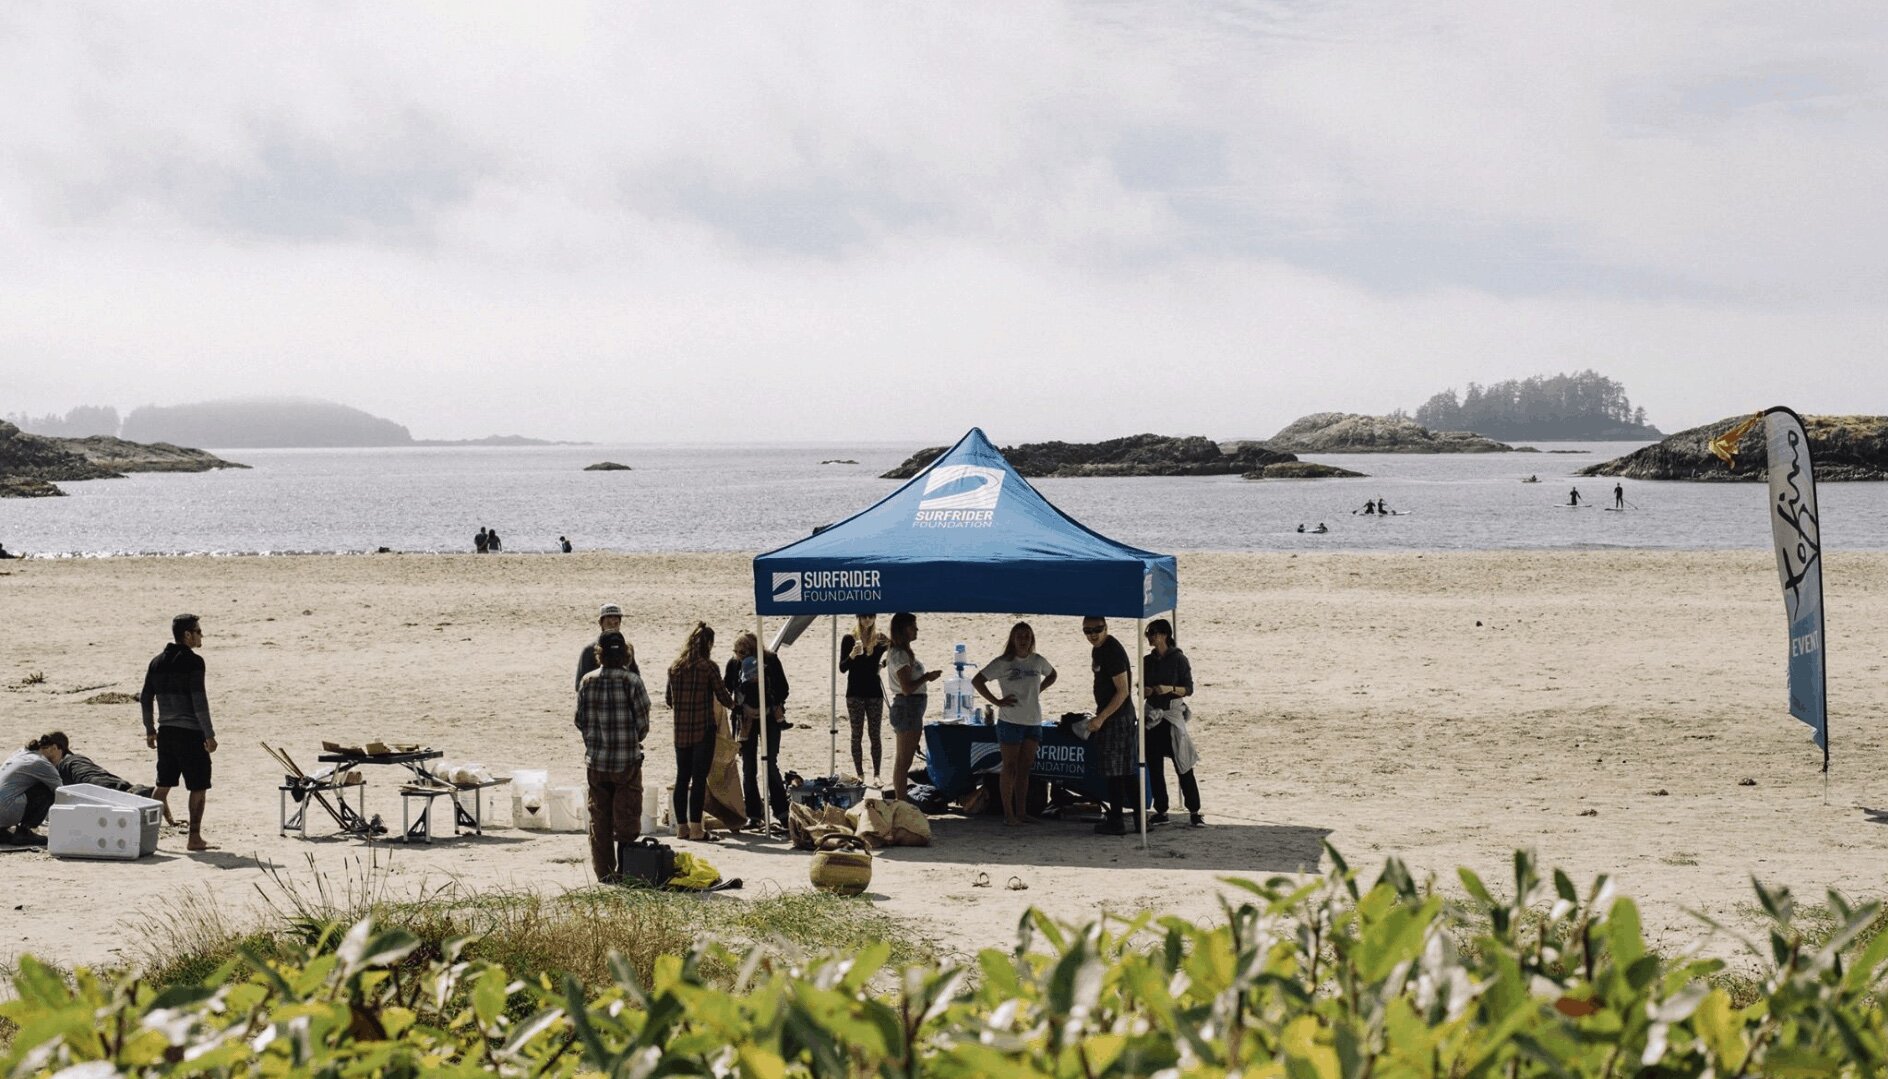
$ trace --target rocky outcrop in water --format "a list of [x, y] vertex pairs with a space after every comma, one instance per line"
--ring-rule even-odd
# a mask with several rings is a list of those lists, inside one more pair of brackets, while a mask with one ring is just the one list
[[1259, 469], [1244, 473], [1243, 478], [1248, 480], [1281, 479], [1363, 478], [1365, 474], [1330, 465], [1294, 460], [1271, 464]]
[[146, 445], [106, 436], [68, 439], [27, 434], [11, 423], [0, 422], [0, 497], [30, 497], [62, 494], [54, 483], [121, 477], [129, 472], [199, 472], [222, 468], [247, 468], [201, 451], [162, 443]]
[[[1294, 456], [1256, 442], [1235, 443], [1230, 452], [1203, 436], [1165, 436], [1144, 434], [1094, 443], [1047, 442], [1004, 447], [1000, 450], [1018, 472], [1027, 477], [1069, 478], [1076, 477], [1149, 477], [1241, 475], [1278, 464], [1297, 462]], [[932, 447], [916, 453], [880, 478], [909, 479], [942, 454], [949, 447]]]
[[1275, 450], [1297, 454], [1376, 453], [1466, 453], [1517, 452], [1515, 447], [1468, 432], [1434, 432], [1406, 418], [1327, 412], [1308, 415], [1293, 422], [1265, 442]]
[[632, 470], [631, 466], [611, 461], [605, 461], [585, 466], [584, 471], [628, 471]]
[[[1742, 441], [1732, 469], [1707, 450], [1707, 443], [1750, 417], [1737, 416], [1680, 432], [1628, 455], [1580, 470], [1578, 475], [1711, 482], [1766, 482], [1767, 463], [1762, 424], [1748, 433]], [[1817, 481], [1888, 481], [1888, 416], [1803, 416]]]

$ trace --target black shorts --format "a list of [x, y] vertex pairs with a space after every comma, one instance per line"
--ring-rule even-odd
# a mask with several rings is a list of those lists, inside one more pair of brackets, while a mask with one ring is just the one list
[[168, 788], [177, 786], [180, 776], [187, 791], [202, 791], [210, 789], [212, 773], [211, 755], [204, 746], [204, 738], [199, 730], [160, 727], [158, 731], [157, 750], [157, 787]]

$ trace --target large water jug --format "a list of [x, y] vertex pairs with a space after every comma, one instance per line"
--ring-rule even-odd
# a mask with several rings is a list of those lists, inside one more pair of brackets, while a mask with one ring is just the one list
[[974, 723], [979, 721], [980, 715], [976, 706], [977, 697], [970, 670], [973, 665], [968, 663], [966, 644], [960, 643], [955, 646], [953, 661], [953, 673], [943, 680], [943, 708], [942, 721], [950, 723]]

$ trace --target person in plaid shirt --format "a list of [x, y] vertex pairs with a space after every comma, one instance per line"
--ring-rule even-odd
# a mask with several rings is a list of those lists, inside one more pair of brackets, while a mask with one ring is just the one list
[[732, 710], [736, 705], [733, 696], [722, 683], [722, 674], [711, 657], [715, 636], [714, 629], [698, 621], [668, 673], [664, 699], [673, 712], [677, 778], [673, 793], [673, 808], [679, 838], [713, 841], [704, 824], [706, 796], [717, 739], [728, 734], [716, 729], [714, 702]]
[[619, 847], [639, 838], [642, 800], [642, 743], [649, 731], [650, 700], [640, 677], [628, 669], [631, 649], [621, 633], [604, 633], [596, 641], [600, 668], [585, 675], [579, 684], [575, 721], [585, 744], [592, 863], [599, 882], [614, 883], [620, 879]]

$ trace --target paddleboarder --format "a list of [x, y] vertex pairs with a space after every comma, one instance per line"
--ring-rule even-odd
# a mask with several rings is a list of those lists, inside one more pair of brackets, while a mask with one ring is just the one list
[[1570, 497], [1569, 506], [1578, 506], [1581, 501], [1581, 497], [1576, 486], [1570, 493]]
[[1625, 498], [1623, 490], [1623, 484], [1616, 483], [1614, 490], [1615, 502], [1615, 510], [1623, 510], [1625, 503]]

